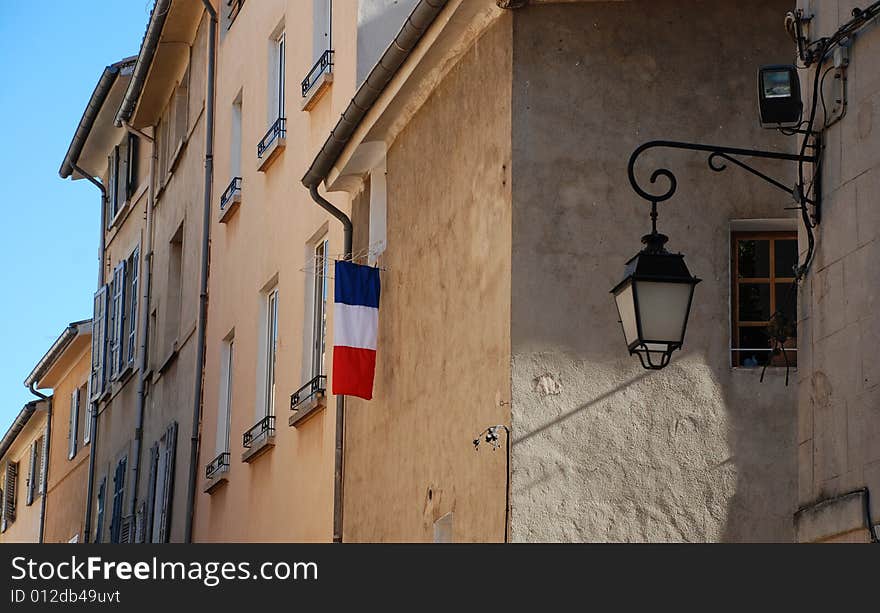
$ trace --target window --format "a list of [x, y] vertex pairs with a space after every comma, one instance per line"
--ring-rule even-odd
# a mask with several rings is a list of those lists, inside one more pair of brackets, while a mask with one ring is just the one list
[[135, 134], [129, 133], [127, 136], [125, 156], [125, 199], [130, 200], [134, 195], [137, 189], [139, 180], [138, 169], [139, 139]]
[[4, 491], [1, 528], [4, 532], [8, 526], [16, 520], [16, 490], [18, 470], [18, 463], [14, 462], [9, 462], [6, 467], [4, 485], [3, 491]]
[[241, 177], [242, 141], [242, 94], [240, 91], [232, 105], [231, 113], [230, 142], [230, 178]]
[[216, 438], [216, 450], [218, 455], [229, 451], [232, 401], [234, 354], [235, 349], [234, 332], [229, 334], [223, 342], [221, 352], [221, 383]]
[[127, 458], [123, 457], [118, 461], [113, 480], [113, 494], [111, 518], [110, 531], [110, 543], [119, 543], [121, 534], [125, 488]]
[[189, 66], [175, 88], [171, 98], [160, 121], [159, 130], [159, 177], [160, 185], [168, 173], [172, 172], [177, 153], [187, 136], [188, 125], [189, 83]]
[[[734, 366], [748, 367], [797, 365], [796, 331], [797, 313], [797, 294], [794, 270], [798, 262], [798, 247], [796, 232], [735, 232], [732, 237], [733, 261], [732, 314], [732, 362]], [[772, 353], [774, 342], [769, 329], [773, 317], [777, 312], [784, 316], [780, 321], [785, 324], [784, 329], [787, 339], [784, 344], [784, 352]]]
[[264, 312], [263, 319], [264, 327], [262, 347], [263, 355], [261, 402], [258, 406], [263, 408], [261, 417], [275, 414], [275, 391], [277, 342], [278, 332], [278, 289], [275, 287], [264, 294]]
[[108, 303], [108, 287], [105, 285], [98, 290], [94, 296], [93, 326], [90, 386], [93, 401], [102, 395], [106, 378], [105, 360], [106, 354], [106, 343], [107, 321], [106, 314]]
[[68, 443], [68, 459], [74, 458], [77, 452], [77, 440], [80, 418], [81, 404], [83, 400], [80, 396], [80, 389], [75, 389], [71, 395], [69, 420]]
[[44, 488], [43, 477], [43, 467], [45, 463], [45, 436], [40, 436], [31, 444], [27, 482], [27, 486], [26, 505], [29, 506], [34, 502], [35, 498], [40, 496], [43, 492]]
[[178, 340], [182, 294], [183, 239], [184, 233], [184, 227], [182, 223], [173, 236], [169, 244], [169, 257], [167, 279], [167, 290], [165, 312], [165, 346], [164, 350], [168, 355], [174, 348], [174, 344]]
[[314, 249], [314, 269], [313, 304], [312, 313], [313, 317], [312, 328], [312, 369], [311, 374], [312, 378], [326, 373], [326, 347], [328, 272], [328, 240], [324, 238], [319, 240]]
[[174, 480], [175, 460], [178, 424], [174, 421], [160, 440], [151, 448], [150, 463], [150, 473], [148, 487], [147, 514], [145, 530], [153, 543], [167, 543], [170, 535]]
[[94, 543], [101, 543], [103, 538], [103, 531], [106, 497], [106, 476], [101, 481], [98, 492], [97, 499], [97, 516]]
[[285, 33], [282, 28], [279, 33], [272, 37], [271, 54], [271, 67], [270, 74], [272, 79], [270, 85], [269, 98], [270, 102], [269, 115], [269, 126], [273, 125], [277, 120], [285, 117]]
[[122, 261], [115, 267], [110, 288], [111, 301], [109, 311], [108, 329], [109, 333], [108, 346], [109, 376], [111, 380], [118, 376], [122, 368], [123, 357], [122, 344], [124, 326], [125, 296], [126, 262]]

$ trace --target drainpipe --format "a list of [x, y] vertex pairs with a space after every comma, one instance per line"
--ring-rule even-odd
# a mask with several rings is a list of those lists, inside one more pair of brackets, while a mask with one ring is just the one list
[[46, 450], [45, 457], [41, 467], [41, 480], [44, 488], [42, 493], [40, 505], [39, 536], [38, 543], [42, 544], [44, 542], [46, 503], [48, 488], [48, 467], [51, 448], [52, 403], [54, 399], [39, 392], [35, 388], [35, 382], [32, 382], [28, 388], [32, 394], [41, 399], [47, 401], [47, 416], [45, 448]]
[[127, 131], [151, 144], [149, 173], [148, 196], [146, 206], [146, 226], [140, 266], [141, 270], [139, 285], [141, 290], [138, 329], [138, 378], [136, 398], [136, 425], [134, 442], [132, 476], [132, 494], [130, 498], [128, 515], [132, 517], [136, 514], [137, 499], [141, 466], [141, 454], [143, 443], [143, 432], [145, 409], [145, 396], [147, 365], [147, 342], [149, 331], [149, 310], [151, 294], [152, 244], [152, 231], [154, 200], [154, 180], [158, 154], [155, 139], [141, 131], [132, 127], [127, 121], [122, 121], [123, 126]]
[[[98, 411], [96, 402], [90, 402], [90, 438], [86, 509], [85, 512], [83, 540], [84, 544], [89, 542], [93, 504], [94, 483], [96, 459], [95, 451], [98, 438]], [[104, 185], [78, 166], [73, 165], [74, 170], [88, 180], [101, 191], [101, 209], [100, 222], [98, 288], [103, 287], [105, 278], [103, 261], [105, 246], [105, 233], [104, 222], [106, 214], [107, 191]]]
[[209, 235], [211, 224], [211, 190], [213, 175], [214, 99], [215, 89], [215, 57], [217, 22], [217, 14], [209, 0], [202, 0], [206, 11], [210, 17], [210, 26], [208, 38], [207, 65], [206, 124], [204, 197], [200, 279], [199, 309], [197, 327], [197, 351], [191, 437], [190, 462], [186, 516], [185, 543], [192, 543], [193, 517], [198, 472], [199, 432], [205, 356], [209, 261]]
[[[341, 395], [336, 395], [336, 421], [335, 444], [334, 475], [333, 543], [341, 543], [343, 538], [344, 497], [343, 492], [343, 467], [344, 457], [343, 453], [344, 439], [345, 405], [345, 397]], [[315, 202], [340, 221], [343, 225], [344, 247], [343, 259], [350, 260], [352, 253], [352, 241], [353, 227], [351, 218], [319, 194], [318, 184], [311, 184], [309, 188], [310, 195]]]

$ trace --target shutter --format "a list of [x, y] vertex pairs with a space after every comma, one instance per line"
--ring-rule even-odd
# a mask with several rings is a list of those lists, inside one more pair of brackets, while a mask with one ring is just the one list
[[142, 501], [136, 512], [135, 519], [134, 542], [139, 544], [144, 542], [145, 536], [146, 504]]
[[122, 364], [122, 344], [124, 324], [125, 274], [126, 263], [123, 259], [114, 269], [112, 285], [112, 297], [109, 328], [110, 333], [109, 348], [109, 370], [111, 378], [115, 378], [121, 370]]
[[83, 398], [83, 402], [86, 406], [82, 407], [86, 412], [83, 422], [83, 445], [90, 443], [92, 408], [91, 404], [87, 400], [91, 394], [87, 392], [84, 396], [81, 392], [80, 397]]
[[129, 275], [130, 279], [130, 301], [129, 324], [127, 348], [127, 360], [128, 364], [133, 365], [135, 360], [137, 333], [138, 296], [139, 268], [139, 248], [135, 248], [130, 259]]
[[111, 518], [111, 543], [120, 543], [121, 530], [122, 512], [124, 496], [124, 489], [126, 466], [126, 458], [122, 458], [117, 465], [114, 477], [114, 483], [113, 502]]
[[79, 395], [79, 389], [76, 389], [72, 392], [71, 399], [69, 420], [68, 455], [68, 459], [72, 459], [76, 455], [77, 439], [77, 430], [79, 415], [79, 406], [80, 402]]
[[95, 293], [94, 300], [93, 323], [92, 354], [92, 365], [90, 381], [91, 399], [97, 399], [103, 392], [106, 343], [106, 333], [107, 327], [106, 316], [108, 288], [105, 284]]
[[122, 518], [121, 523], [119, 543], [126, 544], [130, 544], [132, 541], [132, 535], [133, 521], [131, 516], [127, 516]]
[[156, 495], [156, 487], [159, 449], [158, 444], [154, 444], [150, 450], [150, 460], [149, 465], [150, 469], [148, 482], [147, 499], [147, 508], [145, 520], [145, 532], [149, 537], [150, 541], [152, 541], [154, 514]]
[[28, 475], [26, 483], [26, 505], [29, 506], [33, 503], [34, 497], [34, 492], [36, 481], [36, 465], [37, 441], [34, 441], [30, 447], [29, 462]]
[[160, 542], [165, 543], [169, 541], [171, 522], [171, 516], [173, 499], [174, 477], [177, 433], [177, 424], [175, 421], [168, 429], [165, 436], [165, 451], [166, 455], [164, 489], [163, 487], [162, 509], [160, 529]]
[[105, 510], [106, 488], [106, 477], [102, 479], [99, 489], [97, 501], [97, 515], [95, 536], [94, 543], [101, 543], [103, 535], [103, 527]]
[[39, 486], [38, 491], [40, 495], [44, 495], [46, 491], [46, 482], [48, 470], [48, 448], [49, 434], [48, 429], [42, 438], [41, 461], [39, 478]]
[[6, 495], [5, 497], [4, 512], [6, 524], [10, 524], [15, 521], [16, 515], [16, 488], [18, 469], [18, 463], [11, 462], [7, 465], [6, 476], [5, 491]]

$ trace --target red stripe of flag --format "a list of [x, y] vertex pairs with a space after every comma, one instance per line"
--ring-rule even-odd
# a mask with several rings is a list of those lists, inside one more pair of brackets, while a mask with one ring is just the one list
[[376, 351], [372, 350], [343, 346], [334, 346], [333, 351], [333, 371], [332, 394], [337, 395], [355, 396], [368, 400], [372, 400], [373, 384], [376, 360]]

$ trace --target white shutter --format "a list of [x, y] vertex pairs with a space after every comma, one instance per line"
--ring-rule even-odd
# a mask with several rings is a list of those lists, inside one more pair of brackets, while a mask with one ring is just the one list
[[72, 393], [71, 397], [69, 421], [68, 454], [68, 459], [72, 459], [76, 455], [77, 449], [77, 432], [79, 409], [80, 400], [79, 395], [79, 389], [75, 389]]
[[26, 485], [26, 505], [29, 506], [33, 503], [36, 483], [36, 468], [37, 440], [31, 443], [30, 449], [28, 475]]
[[46, 481], [48, 470], [48, 443], [49, 439], [48, 428], [42, 438], [42, 447], [40, 451], [42, 460], [40, 466], [40, 473], [38, 477], [38, 481], [39, 485], [38, 492], [40, 495], [44, 495], [46, 491]]

